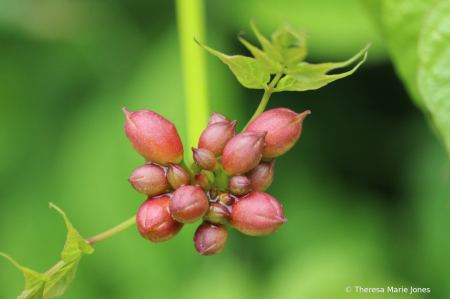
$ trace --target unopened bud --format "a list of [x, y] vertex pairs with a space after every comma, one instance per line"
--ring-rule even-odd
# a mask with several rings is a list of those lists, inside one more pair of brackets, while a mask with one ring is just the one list
[[125, 132], [130, 141], [133, 148], [147, 160], [167, 167], [168, 160], [174, 163], [179, 163], [183, 158], [183, 148], [181, 140], [174, 125], [169, 121], [157, 113], [147, 110], [140, 110], [135, 112], [131, 112], [123, 108], [124, 113], [126, 117]]
[[219, 199], [223, 204], [227, 205], [231, 205], [235, 202], [235, 198], [228, 193], [222, 192], [219, 195]]
[[212, 200], [216, 199], [218, 195], [218, 187], [216, 186], [217, 187], [213, 187], [209, 192], [209, 198]]
[[167, 177], [168, 181], [172, 187], [172, 188], [177, 189], [182, 186], [185, 185], [190, 185], [191, 181], [190, 175], [189, 174], [187, 170], [181, 166], [170, 162], [168, 162], [168, 166]]
[[138, 192], [146, 195], [150, 197], [156, 196], [164, 193], [169, 190], [170, 186], [165, 174], [165, 171], [162, 166], [157, 165], [153, 164], [147, 164], [137, 168], [128, 179], [134, 189]]
[[240, 231], [245, 234], [253, 236], [258, 236], [267, 235], [277, 231], [287, 219], [284, 218], [284, 213], [281, 204], [269, 194], [259, 191], [253, 191], [233, 204], [231, 214], [228, 220], [229, 224], [233, 226]]
[[139, 233], [146, 239], [156, 243], [166, 241], [176, 236], [183, 226], [183, 224], [174, 220], [169, 213], [169, 195], [164, 195], [159, 197], [147, 199], [141, 206], [138, 211], [136, 218]]
[[251, 189], [254, 191], [263, 191], [267, 189], [273, 181], [274, 174], [274, 170], [275, 158], [270, 162], [261, 161], [254, 169], [247, 173], [246, 172], [246, 176], [250, 179], [251, 183]]
[[193, 158], [196, 164], [202, 169], [210, 171], [216, 171], [218, 167], [218, 163], [216, 158], [214, 154], [210, 151], [202, 148], [196, 149], [192, 147], [193, 154]]
[[194, 178], [194, 182], [196, 186], [200, 187], [202, 190], [206, 192], [207, 191], [210, 189], [210, 182], [208, 178], [203, 174], [196, 174]]
[[213, 111], [212, 112], [212, 116], [209, 118], [207, 126], [209, 126], [215, 123], [220, 122], [225, 122], [229, 123], [230, 122], [227, 117], [221, 114], [217, 113]]
[[229, 140], [233, 138], [236, 134], [235, 129], [236, 123], [237, 125], [237, 120], [230, 122], [218, 122], [211, 125], [206, 128], [201, 135], [199, 139], [198, 147], [204, 149], [211, 151], [216, 157], [221, 156], [224, 149]]
[[188, 224], [189, 223], [193, 223], [201, 219], [205, 215], [209, 208], [209, 202], [207, 197], [204, 192], [200, 187], [196, 186], [192, 186], [183, 186], [179, 188], [174, 192], [169, 204], [170, 212], [174, 219], [182, 223]]
[[242, 196], [250, 192], [251, 186], [251, 182], [249, 178], [244, 175], [235, 175], [230, 179], [229, 184], [229, 189], [231, 193], [237, 196]]
[[227, 208], [221, 204], [217, 202], [211, 202], [208, 211], [203, 218], [209, 222], [218, 224], [224, 222], [230, 215], [230, 214]]
[[221, 224], [215, 224], [209, 223], [205, 221], [197, 229], [194, 236], [194, 245], [199, 254], [207, 256], [216, 254], [220, 252], [224, 247], [227, 241], [228, 236], [227, 231], [228, 230], [226, 226]]
[[267, 111], [261, 114], [252, 121], [247, 127], [246, 131], [267, 132], [265, 139], [265, 143], [266, 143], [263, 155], [263, 159], [275, 158], [283, 154], [293, 147], [301, 135], [302, 129], [302, 124], [305, 117], [312, 112], [308, 110], [300, 114], [298, 114], [291, 110], [286, 108], [276, 108]]
[[261, 159], [264, 148], [264, 138], [268, 132], [259, 132], [245, 131], [235, 136], [228, 142], [223, 151], [222, 162], [223, 169], [226, 174], [230, 176], [241, 173], [242, 174], [248, 172], [258, 165]]

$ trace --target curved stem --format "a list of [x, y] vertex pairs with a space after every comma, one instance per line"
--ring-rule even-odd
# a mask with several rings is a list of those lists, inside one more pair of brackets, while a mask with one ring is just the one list
[[121, 232], [129, 228], [135, 224], [136, 224], [136, 216], [134, 216], [113, 228], [93, 237], [90, 238], [85, 241], [91, 245], [104, 240], [116, 235]]

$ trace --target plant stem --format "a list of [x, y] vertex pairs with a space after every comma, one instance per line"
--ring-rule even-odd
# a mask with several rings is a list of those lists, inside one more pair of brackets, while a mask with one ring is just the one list
[[266, 106], [269, 100], [272, 93], [273, 93], [273, 89], [280, 79], [283, 74], [282, 72], [279, 72], [270, 83], [268, 87], [265, 91], [261, 101], [257, 109], [252, 117], [242, 131], [244, 131], [248, 127], [249, 123], [263, 112], [264, 112]]
[[59, 270], [63, 268], [63, 267], [67, 265], [67, 263], [61, 260], [62, 261], [60, 261], [51, 268], [44, 273], [48, 275], [51, 276]]
[[91, 245], [104, 240], [116, 235], [121, 232], [129, 228], [135, 224], [136, 222], [136, 216], [134, 216], [113, 228], [93, 237], [90, 238], [85, 241]]

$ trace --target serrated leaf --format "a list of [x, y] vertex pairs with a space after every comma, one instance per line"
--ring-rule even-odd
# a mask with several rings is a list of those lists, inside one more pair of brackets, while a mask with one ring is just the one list
[[425, 104], [431, 114], [433, 121], [443, 137], [448, 153], [450, 154], [450, 0], [441, 0], [434, 5], [429, 11], [424, 19], [418, 45], [418, 53], [420, 61], [418, 68], [417, 79], [419, 91], [423, 98]]
[[249, 57], [239, 56], [229, 56], [214, 50], [196, 41], [199, 45], [220, 59], [226, 64], [228, 65], [240, 83], [245, 87], [255, 89], [268, 89], [267, 84], [270, 80], [270, 75], [261, 71], [258, 67], [255, 59]]
[[14, 264], [18, 269], [22, 271], [25, 279], [25, 290], [16, 298], [23, 299], [43, 299], [43, 292], [45, 283], [50, 280], [50, 276], [42, 273], [37, 272], [28, 268], [20, 266], [16, 261], [6, 254], [0, 252], [0, 255], [6, 258]]
[[301, 62], [293, 68], [285, 70], [287, 74], [296, 80], [301, 82], [305, 82], [317, 79], [321, 77], [333, 69], [345, 67], [349, 65], [355, 61], [370, 47], [370, 42], [361, 50], [355, 55], [351, 58], [344, 62], [332, 63], [310, 64], [305, 62]]
[[67, 264], [59, 270], [54, 273], [51, 278], [45, 285], [43, 296], [44, 299], [48, 299], [58, 297], [64, 295], [67, 290], [70, 286], [76, 274], [77, 268], [82, 255], [80, 255], [76, 260], [69, 264]]
[[350, 75], [354, 73], [358, 68], [365, 60], [367, 56], [367, 52], [366, 52], [363, 59], [351, 70], [347, 72], [341, 74], [331, 75], [324, 75], [318, 78], [309, 81], [303, 82], [296, 80], [290, 76], [288, 74], [278, 82], [277, 86], [274, 90], [274, 92], [287, 91], [299, 91], [312, 90], [317, 89], [326, 85], [334, 81], [345, 77]]
[[91, 254], [95, 249], [87, 243], [80, 235], [76, 229], [71, 224], [66, 215], [62, 210], [52, 203], [50, 203], [50, 207], [55, 208], [63, 217], [66, 223], [67, 228], [68, 232], [65, 245], [63, 251], [61, 255], [62, 260], [67, 263], [70, 263], [78, 259], [80, 255], [85, 254]]
[[262, 72], [269, 74], [275, 74], [283, 70], [283, 66], [279, 63], [270, 58], [267, 54], [258, 48], [254, 46], [248, 42], [240, 36], [238, 36], [239, 41], [250, 51], [255, 58], [258, 66]]
[[268, 56], [270, 58], [275, 61], [279, 63], [281, 63], [283, 60], [281, 53], [276, 49], [274, 45], [261, 34], [259, 30], [256, 26], [256, 22], [255, 18], [253, 18], [250, 23], [251, 27], [259, 41], [264, 51]]

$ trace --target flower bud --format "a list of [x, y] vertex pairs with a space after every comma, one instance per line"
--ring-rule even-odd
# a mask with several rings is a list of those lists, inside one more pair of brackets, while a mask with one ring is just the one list
[[213, 202], [211, 203], [210, 204], [209, 209], [206, 214], [205, 213], [204, 219], [211, 223], [215, 223], [218, 224], [224, 222], [230, 215], [230, 214], [227, 208], [221, 204], [217, 202]]
[[200, 187], [196, 186], [183, 186], [179, 188], [174, 192], [169, 204], [170, 212], [174, 219], [182, 223], [188, 224], [189, 223], [193, 223], [201, 219], [205, 215], [209, 208], [209, 202], [207, 197], [204, 192]]
[[147, 164], [137, 168], [128, 179], [134, 189], [138, 192], [146, 195], [150, 197], [156, 196], [161, 194], [169, 190], [170, 186], [168, 181], [166, 177], [165, 171], [162, 166], [157, 165], [153, 164]]
[[244, 173], [248, 172], [258, 165], [261, 159], [264, 148], [264, 138], [268, 132], [257, 133], [257, 132], [246, 131], [239, 134], [232, 138], [226, 145], [223, 152], [222, 161], [223, 171], [230, 176], [240, 173]]
[[231, 193], [237, 196], [242, 196], [250, 192], [250, 190], [251, 182], [249, 178], [244, 175], [234, 175], [230, 180], [228, 186], [229, 184], [229, 189]]
[[212, 115], [208, 121], [207, 127], [208, 125], [208, 127], [213, 124], [219, 122], [225, 122], [229, 123], [230, 122], [227, 117], [221, 114], [217, 113], [213, 111], [212, 110]]
[[194, 245], [199, 254], [207, 256], [216, 254], [220, 252], [224, 247], [227, 241], [228, 236], [227, 231], [228, 230], [226, 226], [221, 224], [212, 224], [205, 221], [198, 227], [194, 235]]
[[196, 164], [202, 169], [208, 170], [209, 171], [213, 171], [217, 170], [218, 166], [218, 163], [216, 158], [214, 154], [210, 151], [202, 148], [196, 149], [192, 147], [193, 154], [193, 158]]
[[274, 158], [283, 154], [293, 147], [301, 135], [302, 129], [302, 123], [307, 114], [312, 113], [308, 110], [300, 114], [298, 114], [291, 110], [286, 108], [275, 108], [267, 111], [261, 114], [252, 121], [247, 127], [246, 131], [262, 132], [266, 131], [268, 135], [264, 138], [266, 143], [263, 155], [263, 159]]
[[209, 197], [211, 200], [215, 200], [217, 198], [218, 194], [218, 187], [216, 187], [218, 186], [214, 187], [207, 193], [209, 193]]
[[187, 170], [181, 166], [170, 162], [167, 162], [168, 166], [167, 177], [168, 181], [172, 187], [172, 188], [177, 189], [182, 186], [185, 185], [190, 185], [191, 181], [190, 175], [189, 174]]
[[232, 209], [231, 214], [228, 220], [229, 224], [233, 226], [240, 231], [245, 234], [253, 236], [258, 236], [267, 235], [277, 231], [287, 219], [284, 218], [284, 213], [281, 204], [269, 194], [259, 191], [252, 191], [246, 196], [240, 199], [232, 205]]
[[219, 199], [223, 204], [227, 205], [231, 205], [235, 202], [235, 198], [230, 195], [229, 193], [221, 192], [219, 195]]
[[196, 186], [200, 187], [202, 190], [206, 192], [207, 191], [210, 189], [210, 182], [208, 178], [203, 174], [196, 174], [194, 178], [194, 182]]
[[245, 174], [250, 180], [251, 184], [251, 189], [254, 191], [264, 191], [269, 187], [272, 182], [274, 175], [274, 170], [275, 158], [270, 162], [261, 161], [254, 169], [249, 172]]
[[135, 112], [131, 112], [123, 108], [124, 113], [126, 117], [125, 132], [130, 141], [133, 148], [147, 160], [167, 167], [167, 162], [170, 161], [177, 164], [183, 159], [183, 148], [181, 140], [174, 125], [169, 121], [157, 113], [147, 110], [140, 110]]
[[164, 195], [159, 197], [147, 199], [140, 207], [136, 216], [138, 230], [142, 237], [156, 243], [166, 241], [176, 236], [183, 226], [183, 224], [174, 220], [169, 213], [169, 195]]
[[198, 148], [206, 149], [212, 152], [216, 157], [221, 156], [225, 146], [231, 138], [232, 139], [236, 134], [235, 127], [238, 120], [231, 122], [217, 122], [209, 126], [204, 130], [199, 139]]

